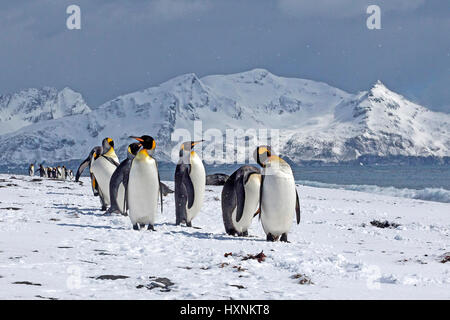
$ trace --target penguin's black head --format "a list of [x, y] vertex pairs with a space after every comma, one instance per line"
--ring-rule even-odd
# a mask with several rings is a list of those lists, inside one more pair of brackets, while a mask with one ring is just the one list
[[129, 145], [128, 149], [128, 153], [134, 156], [136, 156], [137, 153], [142, 145], [141, 143], [133, 143]]
[[262, 167], [266, 167], [265, 163], [272, 154], [271, 146], [267, 145], [262, 145], [264, 146], [258, 146], [255, 151], [254, 154], [254, 158], [257, 163]]
[[129, 137], [135, 139], [140, 142], [141, 142], [142, 147], [145, 149], [150, 150], [154, 150], [156, 146], [156, 143], [152, 136], [144, 135], [140, 137], [135, 136], [131, 136]]
[[103, 154], [103, 147], [97, 146], [93, 148], [90, 153], [90, 158], [94, 158], [94, 160], [98, 158], [99, 156]]
[[197, 141], [187, 141], [181, 144], [179, 155], [181, 158], [185, 153], [189, 154], [193, 149], [196, 144], [206, 141], [204, 140], [199, 140]]
[[108, 151], [112, 148], [114, 148], [114, 143], [113, 139], [112, 139], [108, 137], [104, 139], [103, 138], [102, 146], [104, 151]]

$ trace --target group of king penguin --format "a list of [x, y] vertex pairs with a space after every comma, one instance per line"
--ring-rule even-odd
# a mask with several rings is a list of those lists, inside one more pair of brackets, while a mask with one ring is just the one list
[[[255, 166], [245, 165], [236, 170], [225, 182], [221, 195], [222, 217], [227, 234], [237, 236], [248, 236], [248, 231], [254, 217], [259, 214], [263, 229], [267, 237], [267, 241], [288, 241], [288, 233], [292, 225], [295, 213], [297, 225], [300, 223], [300, 208], [299, 199], [292, 171], [288, 163], [273, 153], [270, 146], [257, 146], [253, 156], [262, 170]], [[99, 196], [103, 211], [110, 213], [119, 213], [129, 216], [134, 230], [146, 229], [153, 230], [157, 218], [158, 202], [163, 213], [163, 188], [167, 188], [160, 180], [157, 161], [154, 157], [156, 143], [152, 136], [129, 136], [138, 141], [128, 146], [127, 158], [120, 163], [114, 149], [114, 141], [110, 138], [105, 138], [100, 146], [94, 147], [78, 169], [75, 180], [78, 181], [83, 171], [89, 167], [93, 196]], [[174, 192], [175, 204], [176, 225], [184, 224], [188, 227], [192, 227], [192, 221], [200, 212], [204, 199], [206, 180], [205, 168], [201, 159], [193, 148], [204, 140], [183, 142], [180, 147], [179, 157], [174, 176], [175, 188]]]
[[[61, 168], [61, 166], [53, 167], [44, 167], [41, 163], [39, 166], [39, 176], [42, 178], [50, 178], [62, 180], [67, 180], [65, 179], [73, 180], [73, 174], [72, 170], [68, 169], [63, 165]], [[28, 167], [28, 172], [29, 176], [33, 177], [35, 174], [35, 167], [33, 163]]]

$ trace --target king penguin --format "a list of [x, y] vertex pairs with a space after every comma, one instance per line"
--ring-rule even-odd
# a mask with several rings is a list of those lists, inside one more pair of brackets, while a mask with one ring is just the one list
[[45, 178], [47, 177], [47, 172], [43, 165], [41, 164], [40, 163], [39, 170], [40, 177]]
[[110, 195], [111, 205], [107, 212], [108, 213], [122, 213], [123, 215], [127, 215], [126, 196], [128, 184], [130, 168], [131, 168], [132, 161], [135, 157], [141, 146], [141, 143], [133, 143], [128, 146], [127, 152], [127, 158], [123, 161], [119, 165], [111, 177], [110, 184]]
[[267, 241], [275, 241], [280, 238], [281, 241], [288, 242], [287, 235], [291, 227], [293, 218], [295, 211], [296, 215], [297, 224], [300, 224], [300, 208], [298, 194], [296, 189], [295, 182], [291, 168], [287, 162], [272, 153], [270, 146], [259, 146], [255, 151], [254, 156], [255, 160], [263, 169], [260, 190], [260, 216], [263, 228], [267, 236]]
[[93, 162], [97, 156], [103, 153], [103, 148], [100, 146], [95, 146], [90, 152], [88, 156], [80, 165], [77, 171], [75, 178], [75, 182], [79, 182], [79, 179], [84, 170], [85, 170], [88, 166], [89, 170]]
[[34, 176], [34, 164], [30, 164], [29, 169], [29, 176]]
[[205, 140], [193, 141], [184, 142], [181, 146], [179, 154], [179, 161], [176, 167], [175, 176], [175, 192], [176, 220], [176, 226], [184, 222], [188, 227], [192, 227], [192, 221], [199, 212], [203, 203], [206, 181], [205, 169], [202, 161], [195, 151], [192, 150], [195, 145]]
[[97, 156], [93, 161], [90, 169], [93, 175], [93, 182], [97, 184], [97, 189], [102, 200], [102, 211], [106, 211], [107, 208], [110, 204], [109, 186], [111, 177], [114, 172], [119, 165], [119, 160], [114, 150], [114, 141], [110, 138], [105, 138], [102, 143], [102, 147], [103, 151], [101, 155]]
[[261, 181], [261, 177], [260, 170], [253, 166], [245, 165], [236, 170], [227, 180], [222, 190], [221, 199], [223, 220], [226, 232], [230, 235], [247, 236], [248, 234], [248, 229], [259, 207], [259, 197]]
[[[86, 168], [89, 168], [89, 170], [91, 181], [91, 185], [94, 196], [100, 196], [98, 190], [98, 186], [92, 173], [91, 167], [93, 162], [97, 157], [103, 153], [103, 148], [100, 146], [95, 146], [90, 152], [88, 157], [81, 163], [77, 171], [75, 178], [75, 182], [79, 182], [79, 179], [81, 175]], [[102, 205], [102, 209], [105, 205], [105, 203], [101, 196], [100, 199]]]
[[160, 188], [160, 179], [156, 160], [152, 156], [155, 150], [156, 144], [154, 139], [151, 136], [145, 135], [140, 137], [130, 136], [142, 144], [142, 148], [131, 162], [131, 166], [129, 174], [127, 193], [127, 205], [129, 209], [129, 216], [135, 231], [148, 225], [147, 230], [154, 230], [154, 226], [157, 214], [158, 196], [160, 196], [161, 206], [161, 213], [163, 209], [162, 194]]

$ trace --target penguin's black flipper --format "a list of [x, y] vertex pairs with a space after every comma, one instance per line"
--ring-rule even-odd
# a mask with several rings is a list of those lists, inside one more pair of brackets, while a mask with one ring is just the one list
[[259, 220], [261, 220], [261, 214], [262, 210], [261, 209], [262, 205], [262, 201], [264, 180], [265, 175], [263, 174], [261, 174], [261, 178], [260, 193], [260, 198], [258, 212], [259, 210]]
[[238, 174], [235, 181], [235, 190], [237, 199], [236, 214], [236, 221], [238, 222], [241, 220], [243, 213], [245, 202], [245, 194], [244, 179], [244, 175], [242, 174]]
[[124, 191], [125, 189], [124, 196], [124, 202], [123, 206], [124, 212], [121, 213], [126, 216], [127, 216], [128, 204], [128, 189], [129, 175], [131, 168], [132, 161], [129, 161], [129, 165], [125, 168], [124, 167], [123, 181]]
[[187, 193], [187, 204], [189, 209], [193, 206], [195, 195], [194, 187], [190, 177], [189, 174], [191, 169], [191, 165], [190, 164], [188, 165], [182, 164], [182, 182], [185, 187], [185, 189]]
[[227, 180], [224, 185], [222, 190], [221, 197], [222, 216], [225, 229], [226, 233], [230, 235], [235, 235], [236, 231], [233, 225], [232, 217], [232, 213], [235, 209], [237, 200], [236, 199], [236, 192], [234, 187], [236, 176], [238, 171], [235, 171]]
[[178, 163], [176, 167], [174, 179], [175, 185], [175, 191], [174, 195], [175, 199], [176, 219], [176, 225], [186, 221], [187, 217], [186, 216], [186, 212], [187, 192], [184, 183], [183, 184], [185, 169], [186, 171], [186, 166], [182, 163]]
[[296, 214], [297, 224], [301, 223], [300, 222], [300, 217], [301, 219], [300, 212], [300, 206], [298, 194], [297, 189], [296, 190]]
[[120, 164], [118, 162], [111, 158], [103, 155], [101, 156], [104, 158], [112, 164], [116, 166], [117, 168]]
[[84, 160], [80, 165], [77, 171], [75, 181], [78, 182], [79, 182], [79, 179], [82, 173], [85, 169], [87, 167], [90, 165], [91, 157], [90, 155], [89, 157]]
[[155, 160], [157, 170], [158, 178], [159, 192], [160, 196], [161, 210], [161, 214], [163, 214], [163, 196], [161, 183], [159, 171], [158, 166], [158, 164], [155, 158], [154, 162]]
[[96, 181], [95, 177], [92, 173], [90, 174], [91, 178], [91, 183], [92, 189], [94, 196], [99, 196], [99, 192], [98, 185]]
[[118, 202], [117, 201], [117, 197], [119, 188], [124, 179], [124, 175], [126, 172], [126, 168], [128, 164], [128, 159], [125, 159], [116, 169], [112, 175], [110, 180], [109, 189], [111, 205], [108, 211], [109, 212], [118, 212], [120, 211]]

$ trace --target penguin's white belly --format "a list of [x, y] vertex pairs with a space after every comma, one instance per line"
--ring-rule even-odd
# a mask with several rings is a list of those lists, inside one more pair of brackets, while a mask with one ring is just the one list
[[243, 214], [239, 222], [236, 221], [237, 208], [234, 209], [232, 213], [232, 220], [233, 226], [237, 232], [243, 232], [247, 231], [250, 226], [252, 222], [253, 217], [256, 212], [258, 208], [259, 202], [259, 197], [261, 178], [259, 174], [251, 174], [247, 182], [244, 186], [245, 192], [245, 200]]
[[103, 157], [99, 157], [92, 163], [91, 170], [97, 182], [102, 195], [107, 206], [111, 204], [110, 200], [109, 189], [110, 180], [112, 175], [116, 169], [116, 166]]
[[206, 176], [204, 167], [202, 162], [198, 155], [194, 153], [194, 155], [191, 155], [191, 167], [190, 178], [192, 182], [194, 189], [194, 201], [193, 205], [189, 210], [186, 204], [187, 222], [190, 222], [199, 212], [202, 206], [204, 198], [205, 187], [206, 181]]
[[292, 176], [291, 177], [284, 175], [267, 175], [264, 177], [263, 192], [261, 203], [261, 220], [263, 228], [266, 234], [270, 233], [274, 236], [277, 237], [289, 231], [292, 224], [296, 202], [296, 191], [295, 182]]
[[128, 187], [128, 200], [129, 216], [133, 225], [137, 223], [154, 225], [156, 219], [159, 191], [159, 185], [157, 169], [154, 159], [150, 158], [147, 158], [142, 160], [134, 159], [130, 171]]
[[124, 211], [125, 208], [124, 207], [125, 189], [123, 183], [120, 183], [119, 186], [117, 194], [117, 200], [116, 198], [118, 205], [119, 209], [122, 213], [126, 213]]

